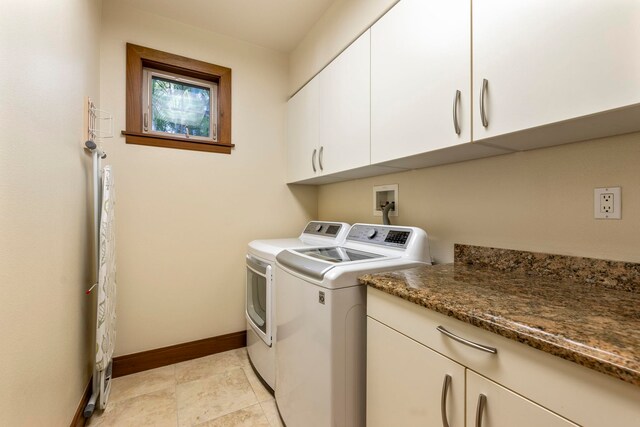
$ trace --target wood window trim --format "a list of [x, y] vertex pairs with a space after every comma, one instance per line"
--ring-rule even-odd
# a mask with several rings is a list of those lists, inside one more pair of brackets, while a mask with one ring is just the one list
[[[126, 68], [126, 129], [121, 132], [125, 137], [126, 143], [153, 146], [230, 154], [234, 146], [231, 142], [231, 69], [224, 67], [149, 48], [127, 43], [126, 48], [127, 55]], [[143, 133], [142, 120], [142, 96], [143, 68], [152, 68], [203, 80], [212, 81], [218, 84], [218, 142], [198, 141], [189, 141], [184, 138]]]

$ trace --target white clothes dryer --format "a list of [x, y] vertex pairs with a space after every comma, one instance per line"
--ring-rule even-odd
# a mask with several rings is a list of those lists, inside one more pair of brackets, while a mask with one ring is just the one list
[[427, 234], [422, 229], [411, 227], [356, 224], [351, 227], [344, 245], [284, 250], [276, 258], [276, 273], [278, 277], [276, 323], [277, 327], [276, 382], [275, 396], [279, 411], [286, 425], [293, 427], [357, 427], [366, 425], [366, 288], [358, 283], [357, 277], [364, 274], [406, 268], [431, 263]]
[[312, 221], [307, 224], [298, 238], [258, 240], [249, 243], [246, 258], [246, 299], [245, 314], [247, 322], [247, 349], [249, 358], [256, 373], [271, 390], [275, 390], [275, 338], [276, 334], [275, 319], [275, 292], [276, 286], [275, 261], [276, 255], [285, 249], [334, 245], [343, 243], [350, 228], [349, 224], [338, 222]]

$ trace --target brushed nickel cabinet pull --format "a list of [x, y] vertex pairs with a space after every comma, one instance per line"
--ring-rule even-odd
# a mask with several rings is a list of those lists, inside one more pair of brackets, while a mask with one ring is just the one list
[[481, 119], [483, 127], [487, 128], [488, 126], [488, 120], [485, 109], [485, 97], [488, 87], [488, 81], [487, 79], [483, 79], [482, 87], [480, 97], [480, 109]]
[[461, 131], [459, 123], [458, 114], [458, 107], [460, 100], [461, 95], [461, 91], [460, 90], [456, 90], [454, 98], [453, 107], [453, 121], [455, 133], [460, 136]]
[[456, 335], [450, 332], [443, 327], [439, 325], [436, 329], [443, 334], [448, 337], [458, 342], [478, 350], [484, 351], [489, 353], [496, 354], [498, 349], [491, 347], [476, 343]]
[[319, 152], [318, 161], [320, 170], [323, 171], [323, 154], [324, 148], [325, 147], [321, 146]]
[[443, 381], [441, 399], [441, 415], [443, 427], [449, 427], [446, 410], [447, 404], [447, 398], [448, 392], [451, 382], [452, 377], [448, 374], [446, 374]]
[[475, 423], [475, 427], [482, 427], [482, 419], [487, 398], [484, 394], [480, 394], [478, 399], [476, 411]]
[[315, 166], [316, 159], [317, 149], [314, 149], [312, 155], [312, 167], [314, 172], [316, 172], [316, 164]]

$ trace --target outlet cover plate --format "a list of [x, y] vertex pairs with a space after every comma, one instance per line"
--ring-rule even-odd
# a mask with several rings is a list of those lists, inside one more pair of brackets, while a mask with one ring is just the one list
[[603, 188], [594, 188], [594, 219], [621, 219], [621, 187], [603, 187]]

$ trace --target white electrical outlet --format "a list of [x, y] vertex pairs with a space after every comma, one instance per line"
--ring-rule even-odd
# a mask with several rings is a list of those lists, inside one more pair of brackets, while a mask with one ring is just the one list
[[596, 188], [594, 191], [594, 218], [599, 219], [621, 219], [621, 187], [608, 187], [606, 188]]

